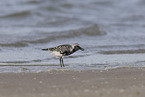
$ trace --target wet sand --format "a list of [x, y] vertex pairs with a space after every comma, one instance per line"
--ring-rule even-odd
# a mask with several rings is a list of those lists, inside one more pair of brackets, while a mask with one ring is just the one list
[[119, 69], [105, 70], [94, 70], [80, 71], [64, 70], [66, 69], [52, 70], [47, 72], [29, 73], [1, 73], [0, 76], [0, 97], [144, 97], [145, 93], [145, 68], [117, 68]]

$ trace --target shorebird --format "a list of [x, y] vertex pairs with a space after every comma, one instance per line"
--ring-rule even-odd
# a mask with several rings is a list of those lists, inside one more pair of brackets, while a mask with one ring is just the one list
[[84, 50], [84, 49], [80, 47], [81, 46], [77, 43], [76, 43], [72, 45], [61, 45], [51, 48], [41, 49], [44, 51], [48, 51], [57, 57], [61, 58], [60, 59], [60, 66], [62, 67], [63, 66], [64, 67], [63, 59], [65, 55], [66, 56], [70, 55], [79, 50], [85, 51]]

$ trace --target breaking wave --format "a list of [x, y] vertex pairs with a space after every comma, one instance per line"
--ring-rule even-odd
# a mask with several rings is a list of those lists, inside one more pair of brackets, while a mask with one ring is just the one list
[[9, 18], [16, 17], [14, 18], [21, 17], [22, 18], [26, 16], [28, 16], [32, 13], [29, 11], [20, 11], [22, 12], [18, 12], [9, 14], [2, 16], [0, 16], [0, 18]]
[[132, 54], [145, 53], [145, 49], [138, 49], [136, 50], [122, 50], [108, 51], [104, 51], [101, 52], [99, 53], [109, 55], [114, 54]]
[[[97, 25], [94, 25], [94, 26], [83, 28], [78, 29], [74, 30], [65, 31], [59, 32], [45, 33], [41, 32], [43, 33], [38, 33], [41, 35], [35, 35], [37, 36], [33, 37], [35, 39], [30, 38], [32, 39], [28, 40], [30, 39], [24, 40], [23, 39], [17, 42], [13, 43], [0, 44], [0, 46], [5, 47], [24, 47], [29, 45], [30, 44], [45, 43], [47, 43], [54, 40], [66, 38], [67, 40], [67, 38], [71, 38], [78, 37], [83, 35], [91, 37], [91, 36], [95, 36], [99, 35], [98, 36], [102, 35], [106, 35], [106, 32]], [[41, 36], [43, 36], [43, 38], [38, 38]], [[38, 34], [37, 32], [36, 34]]]

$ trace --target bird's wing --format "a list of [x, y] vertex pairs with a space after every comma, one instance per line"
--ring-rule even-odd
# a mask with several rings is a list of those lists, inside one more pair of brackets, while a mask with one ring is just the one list
[[66, 54], [64, 53], [71, 52], [69, 51], [73, 48], [72, 47], [71, 45], [61, 45], [56, 47], [50, 48], [49, 47], [49, 51], [57, 51], [61, 53], [62, 54]]
[[72, 49], [71, 45], [61, 45], [60, 49], [59, 49], [61, 54], [66, 54], [64, 53], [70, 52], [71, 48]]

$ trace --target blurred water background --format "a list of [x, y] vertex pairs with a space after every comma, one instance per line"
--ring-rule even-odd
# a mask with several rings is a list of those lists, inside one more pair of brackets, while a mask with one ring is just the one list
[[23, 68], [27, 69], [30, 72], [44, 71], [61, 68], [59, 65], [59, 59], [57, 59], [48, 52], [41, 51], [42, 48], [53, 47], [57, 46], [61, 44], [70, 44], [79, 43], [85, 50], [84, 52], [80, 51], [64, 59], [65, 64], [65, 68], [70, 69], [77, 70], [100, 69], [110, 69], [118, 67], [143, 67], [145, 64], [145, 1], [143, 0], [8, 0], [0, 0], [0, 59], [0, 72], [22, 72]]

